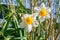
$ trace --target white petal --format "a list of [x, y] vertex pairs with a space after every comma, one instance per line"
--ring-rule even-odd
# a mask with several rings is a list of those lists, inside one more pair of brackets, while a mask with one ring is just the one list
[[25, 26], [24, 22], [21, 22], [20, 24], [20, 28], [24, 28], [26, 25]]
[[48, 19], [50, 18], [50, 14], [48, 13], [45, 18]]
[[27, 32], [31, 32], [32, 28], [32, 25], [28, 25], [26, 28]]
[[47, 12], [51, 13], [49, 12], [51, 12], [51, 8], [49, 7], [47, 7]]
[[2, 24], [7, 21], [4, 19], [0, 19], [0, 24]]
[[34, 19], [32, 20], [35, 21], [37, 16], [39, 15], [36, 13], [34, 13], [30, 16]]
[[23, 18], [25, 18], [32, 15], [28, 14], [24, 14]]
[[39, 15], [39, 19], [41, 23], [42, 22], [45, 20], [45, 17], [40, 17]]
[[34, 7], [34, 10], [38, 11], [40, 8], [41, 7]]
[[0, 19], [0, 27], [2, 27], [5, 21], [6, 23], [6, 20], [4, 19]]
[[37, 13], [38, 13], [41, 8], [39, 5], [38, 7], [34, 7], [34, 12]]
[[38, 27], [38, 23], [39, 25], [38, 21], [34, 21], [32, 25], [34, 26], [32, 27]]
[[42, 3], [40, 7], [42, 8], [46, 8], [44, 3]]

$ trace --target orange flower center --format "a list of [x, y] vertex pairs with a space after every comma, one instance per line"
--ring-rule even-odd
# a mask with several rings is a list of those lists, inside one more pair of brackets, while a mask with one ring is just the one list
[[32, 20], [33, 22], [32, 17], [26, 17], [25, 20], [25, 22], [27, 25], [32, 24]]
[[45, 9], [41, 9], [39, 13], [40, 16], [42, 17], [46, 16], [47, 12], [47, 10]]

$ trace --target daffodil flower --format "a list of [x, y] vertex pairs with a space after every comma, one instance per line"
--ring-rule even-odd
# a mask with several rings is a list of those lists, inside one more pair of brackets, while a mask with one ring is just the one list
[[[6, 19], [0, 19], [0, 27], [2, 28], [4, 23], [6, 22]], [[11, 27], [13, 25], [10, 23], [9, 22], [8, 27]]]
[[39, 17], [40, 22], [42, 22], [46, 19], [49, 19], [50, 17], [51, 8], [50, 7], [46, 7], [44, 3], [43, 3], [38, 7], [34, 7], [35, 14], [36, 12], [38, 15], [38, 19]]
[[22, 18], [22, 22], [20, 24], [20, 28], [24, 28], [25, 27], [27, 31], [27, 32], [31, 32], [32, 28], [33, 27], [37, 27], [38, 25], [38, 21], [37, 23], [36, 16], [38, 15], [34, 14], [29, 15], [31, 14], [24, 14]]
[[0, 19], [0, 27], [2, 27], [5, 21], [6, 23], [6, 20], [4, 19]]

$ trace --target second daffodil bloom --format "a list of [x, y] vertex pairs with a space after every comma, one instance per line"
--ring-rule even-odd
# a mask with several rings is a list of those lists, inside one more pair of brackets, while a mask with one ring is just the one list
[[27, 31], [27, 32], [31, 32], [32, 28], [33, 27], [37, 27], [38, 25], [38, 21], [37, 23], [36, 16], [38, 15], [34, 14], [29, 15], [31, 14], [24, 14], [22, 18], [22, 22], [20, 24], [20, 28], [24, 28], [25, 27]]
[[44, 3], [43, 3], [38, 7], [34, 7], [35, 14], [36, 13], [37, 13], [39, 17], [40, 22], [42, 22], [46, 19], [49, 19], [50, 17], [51, 8], [50, 7], [46, 7]]

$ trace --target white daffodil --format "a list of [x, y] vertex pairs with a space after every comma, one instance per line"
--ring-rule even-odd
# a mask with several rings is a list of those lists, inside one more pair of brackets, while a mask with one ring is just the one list
[[6, 23], [6, 20], [4, 19], [0, 19], [0, 27], [2, 27], [5, 21]]
[[34, 7], [34, 10], [36, 14], [37, 12], [40, 22], [42, 22], [46, 19], [49, 19], [50, 18], [50, 14], [49, 13], [51, 12], [51, 8], [50, 7], [46, 7], [44, 3], [43, 3], [38, 7]]
[[20, 28], [24, 28], [25, 27], [27, 31], [27, 32], [31, 32], [32, 28], [33, 27], [37, 27], [38, 25], [38, 21], [37, 23], [36, 16], [38, 15], [34, 14], [29, 15], [31, 14], [24, 14], [22, 18], [22, 22], [20, 24]]
[[[0, 27], [2, 28], [4, 23], [6, 22], [6, 19], [0, 19]], [[13, 25], [10, 23], [9, 22], [8, 27], [11, 27]]]

